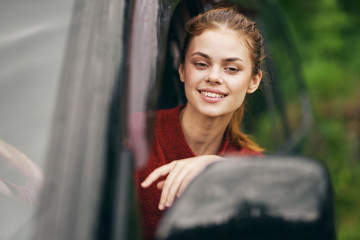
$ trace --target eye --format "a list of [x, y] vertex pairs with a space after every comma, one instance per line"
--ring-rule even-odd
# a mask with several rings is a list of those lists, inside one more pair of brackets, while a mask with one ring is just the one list
[[208, 65], [206, 63], [202, 62], [196, 62], [194, 63], [195, 67], [202, 69], [204, 69], [208, 67]]
[[226, 71], [230, 73], [235, 73], [239, 71], [240, 71], [240, 69], [236, 67], [225, 67], [225, 71]]

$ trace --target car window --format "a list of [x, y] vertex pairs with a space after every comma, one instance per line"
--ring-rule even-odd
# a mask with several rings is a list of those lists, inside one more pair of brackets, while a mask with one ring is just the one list
[[1, 211], [0, 222], [0, 239], [30, 239], [33, 225], [33, 217], [35, 206], [36, 196], [34, 195], [31, 176], [33, 170], [36, 174], [41, 174], [37, 170], [43, 171], [46, 161], [46, 153], [58, 83], [72, 10], [73, 0], [55, 1], [45, 1], [7, 0], [1, 2], [0, 15], [0, 131], [0, 207]]

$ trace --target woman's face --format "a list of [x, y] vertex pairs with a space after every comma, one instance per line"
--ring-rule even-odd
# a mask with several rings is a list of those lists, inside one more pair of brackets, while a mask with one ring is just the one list
[[187, 106], [204, 115], [210, 117], [214, 117], [226, 115], [232, 115], [234, 111], [240, 107], [244, 100], [246, 93], [252, 93], [258, 88], [261, 78], [261, 71], [257, 74], [253, 76], [252, 61], [245, 40], [239, 34], [232, 30], [226, 29], [205, 30], [201, 35], [193, 37], [189, 44], [184, 63], [179, 68], [180, 79], [185, 85], [185, 92], [188, 102]]

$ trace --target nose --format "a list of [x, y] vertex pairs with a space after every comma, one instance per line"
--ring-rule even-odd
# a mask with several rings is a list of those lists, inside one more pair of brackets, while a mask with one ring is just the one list
[[209, 73], [206, 78], [206, 82], [214, 84], [222, 84], [223, 82], [223, 81], [221, 77], [221, 69], [218, 67], [212, 67], [209, 71]]

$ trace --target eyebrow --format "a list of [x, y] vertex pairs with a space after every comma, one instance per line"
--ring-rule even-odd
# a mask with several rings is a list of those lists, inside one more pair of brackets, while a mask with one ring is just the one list
[[235, 57], [231, 58], [224, 59], [225, 62], [230, 62], [239, 61], [244, 62], [241, 58]]
[[[224, 59], [222, 60], [226, 62], [231, 62], [238, 61], [245, 62], [240, 58], [236, 57], [233, 57]], [[198, 55], [207, 59], [211, 59], [211, 57], [204, 53], [197, 51], [198, 52], [194, 52], [191, 56]]]
[[196, 52], [195, 52], [190, 56], [199, 55], [205, 58], [210, 59], [212, 59], [206, 54], [198, 51]]

